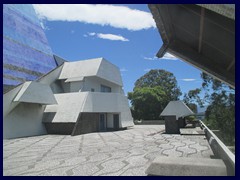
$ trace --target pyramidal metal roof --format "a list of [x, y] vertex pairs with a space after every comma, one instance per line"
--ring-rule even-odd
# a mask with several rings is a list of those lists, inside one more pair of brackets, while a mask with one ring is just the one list
[[177, 118], [178, 119], [180, 117], [184, 117], [189, 115], [193, 115], [194, 113], [192, 111], [184, 102], [180, 101], [170, 101], [166, 107], [165, 108], [160, 115], [161, 116], [174, 116], [174, 114]]

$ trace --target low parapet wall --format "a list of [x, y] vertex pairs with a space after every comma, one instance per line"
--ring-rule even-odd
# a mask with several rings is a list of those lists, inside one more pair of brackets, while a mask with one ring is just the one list
[[224, 144], [202, 121], [199, 121], [201, 127], [204, 131], [207, 139], [215, 156], [218, 158], [220, 158], [225, 162], [227, 169], [228, 175], [235, 175], [235, 156]]

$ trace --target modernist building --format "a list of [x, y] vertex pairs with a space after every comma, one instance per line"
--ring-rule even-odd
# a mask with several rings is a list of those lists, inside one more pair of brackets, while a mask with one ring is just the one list
[[22, 83], [26, 81], [36, 80], [41, 76], [53, 69], [57, 66], [54, 59], [52, 51], [49, 45], [43, 29], [37, 16], [32, 5], [26, 4], [4, 4], [3, 7], [3, 91], [5, 92]]
[[102, 58], [73, 62], [65, 62], [47, 74], [36, 81], [23, 83], [10, 91], [4, 94], [4, 138], [11, 138], [38, 135], [50, 133], [51, 134], [66, 134], [77, 135], [92, 132], [112, 130], [116, 130], [133, 126], [133, 121], [126, 97], [122, 88], [123, 85], [119, 69], [114, 65]]

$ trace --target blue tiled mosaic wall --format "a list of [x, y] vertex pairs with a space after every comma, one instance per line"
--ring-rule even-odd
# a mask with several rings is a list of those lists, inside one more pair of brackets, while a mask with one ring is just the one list
[[34, 80], [50, 71], [57, 66], [53, 57], [53, 54], [49, 45], [43, 29], [42, 28], [32, 5], [26, 4], [4, 4], [3, 7], [3, 85], [10, 86], [15, 86], [25, 81]]

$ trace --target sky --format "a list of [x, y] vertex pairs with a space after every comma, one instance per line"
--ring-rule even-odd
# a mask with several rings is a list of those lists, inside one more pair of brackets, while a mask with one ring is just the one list
[[181, 60], [180, 60], [168, 53], [164, 57], [160, 59], [155, 56], [162, 45], [162, 40], [151, 14], [146, 4], [125, 4], [103, 5], [82, 4], [80, 5], [73, 4], [67, 5], [55, 5], [51, 4], [43, 5], [39, 5], [35, 4], [34, 7], [43, 27], [49, 43], [52, 49], [53, 53], [69, 61], [83, 60], [102, 57], [119, 67], [123, 81], [125, 94], [132, 91], [136, 80], [152, 69], [163, 69], [173, 73], [183, 94], [193, 89], [200, 87], [202, 82], [200, 75], [201, 71]]

